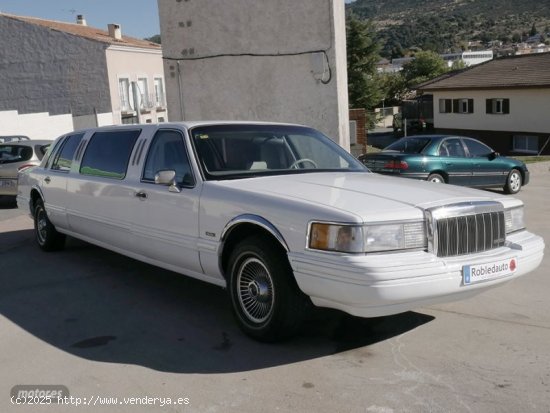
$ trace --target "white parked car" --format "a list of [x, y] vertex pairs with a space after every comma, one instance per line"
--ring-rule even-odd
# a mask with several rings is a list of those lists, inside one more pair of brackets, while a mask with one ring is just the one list
[[0, 143], [0, 196], [9, 196], [14, 198], [17, 194], [17, 186], [18, 172], [23, 169], [39, 165], [42, 159], [52, 141], [42, 140], [30, 140], [26, 139], [14, 140], [19, 137], [13, 137], [14, 139], [8, 143]]
[[143, 261], [227, 288], [237, 322], [246, 333], [265, 342], [280, 339], [296, 331], [309, 304], [339, 309], [356, 316], [369, 317], [394, 314], [429, 304], [469, 297], [534, 270], [543, 258], [544, 241], [525, 229], [523, 202], [510, 197], [466, 188], [399, 179], [370, 173], [360, 162], [315, 129], [294, 125], [255, 123], [190, 122], [153, 125], [133, 125], [92, 129], [63, 135], [52, 146], [40, 166], [19, 174], [18, 207], [29, 208], [34, 219], [37, 243], [46, 251], [62, 248], [66, 234]]

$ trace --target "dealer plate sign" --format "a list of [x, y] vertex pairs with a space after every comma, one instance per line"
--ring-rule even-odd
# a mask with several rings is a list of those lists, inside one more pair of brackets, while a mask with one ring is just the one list
[[482, 264], [463, 266], [463, 281], [464, 285], [467, 285], [499, 278], [511, 275], [517, 270], [517, 258], [513, 257], [505, 260], [489, 262]]

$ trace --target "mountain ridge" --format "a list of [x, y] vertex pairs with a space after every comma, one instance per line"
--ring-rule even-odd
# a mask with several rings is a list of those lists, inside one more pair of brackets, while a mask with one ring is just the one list
[[432, 50], [439, 53], [454, 52], [467, 49], [469, 42], [483, 42], [498, 41], [506, 44], [524, 41], [534, 28], [546, 41], [546, 35], [550, 30], [550, 0], [500, 0], [496, 2], [492, 0], [358, 0], [346, 5], [347, 11], [362, 19], [371, 19], [377, 30], [377, 35], [383, 46], [382, 54], [386, 57], [400, 57], [406, 55], [410, 49]]

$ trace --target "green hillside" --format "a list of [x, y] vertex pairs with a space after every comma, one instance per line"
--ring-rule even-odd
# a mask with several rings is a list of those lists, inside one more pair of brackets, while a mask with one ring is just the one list
[[361, 18], [374, 20], [378, 34], [384, 45], [382, 53], [388, 57], [400, 57], [409, 49], [416, 47], [426, 50], [433, 50], [441, 53], [467, 49], [469, 40], [486, 42], [498, 40], [508, 43], [517, 42], [527, 39], [535, 23], [536, 32], [543, 34], [550, 32], [550, 0], [374, 0], [359, 0], [347, 5], [347, 9]]

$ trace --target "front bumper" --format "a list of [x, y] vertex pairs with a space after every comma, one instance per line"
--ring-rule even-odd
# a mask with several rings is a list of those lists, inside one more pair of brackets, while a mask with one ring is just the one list
[[[411, 310], [422, 306], [468, 298], [490, 288], [500, 285], [534, 270], [539, 266], [543, 258], [544, 242], [542, 238], [526, 231], [507, 236], [506, 246], [481, 253], [456, 257], [439, 258], [430, 253], [421, 251], [386, 254], [355, 255], [314, 253], [309, 251], [305, 253], [289, 253], [289, 258], [297, 282], [301, 290], [310, 297], [313, 303], [320, 307], [335, 308], [356, 316], [373, 317], [389, 315]], [[463, 266], [503, 260], [517, 258], [517, 270], [511, 275], [474, 284], [464, 285], [462, 273]]]

